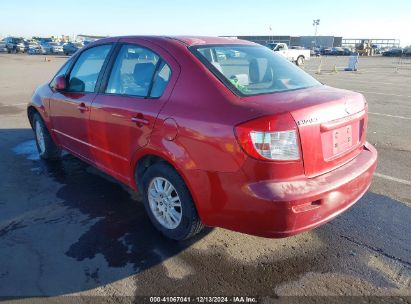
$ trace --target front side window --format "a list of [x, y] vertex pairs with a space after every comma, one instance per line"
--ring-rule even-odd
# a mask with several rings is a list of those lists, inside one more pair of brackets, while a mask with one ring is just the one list
[[236, 45], [219, 45], [215, 46], [205, 45], [199, 46], [191, 47], [191, 51], [225, 84], [234, 92], [240, 95], [248, 96], [294, 90], [321, 85], [319, 82], [296, 66], [279, 55], [267, 48], [262, 46]]
[[160, 59], [158, 55], [148, 49], [135, 45], [122, 45], [112, 69], [106, 89], [106, 93], [145, 97], [148, 95], [158, 63]]
[[55, 86], [55, 84], [57, 77], [61, 76], [66, 75], [67, 72], [70, 66], [72, 60], [70, 57], [59, 70], [53, 78], [51, 82], [50, 81], [50, 86], [53, 87]]
[[82, 52], [71, 71], [68, 80], [68, 91], [73, 92], [94, 92], [98, 77], [104, 63], [109, 53], [112, 46], [110, 45], [102, 45], [95, 47], [91, 48]]

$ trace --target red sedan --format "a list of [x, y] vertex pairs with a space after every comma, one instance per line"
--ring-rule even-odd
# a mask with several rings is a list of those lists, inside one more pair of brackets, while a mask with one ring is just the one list
[[36, 90], [28, 107], [28, 117], [33, 128], [40, 156], [44, 159], [59, 157], [61, 149], [66, 150], [143, 194], [146, 211], [154, 226], [169, 238], [179, 240], [188, 238], [199, 232], [204, 225], [221, 227], [245, 233], [267, 237], [285, 237], [314, 228], [330, 220], [354, 204], [369, 188], [377, 162], [377, 153], [374, 147], [366, 142], [367, 103], [361, 94], [323, 85], [294, 65], [265, 47], [242, 40], [208, 37], [150, 37], [141, 36], [102, 39], [83, 48], [68, 60], [49, 83], [43, 85]]

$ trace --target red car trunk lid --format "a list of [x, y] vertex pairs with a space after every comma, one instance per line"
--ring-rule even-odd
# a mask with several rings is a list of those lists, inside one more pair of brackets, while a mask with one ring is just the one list
[[305, 174], [309, 177], [313, 177], [330, 171], [344, 164], [357, 156], [361, 151], [365, 142], [365, 130], [367, 117], [366, 113], [367, 109], [364, 99], [360, 94], [345, 95], [335, 96], [324, 102], [295, 110], [290, 113], [297, 123], [299, 132], [303, 157]]
[[307, 89], [256, 96], [246, 98], [248, 105], [252, 105], [261, 115], [265, 115], [288, 112], [292, 115], [298, 127], [305, 174], [309, 177], [314, 177], [330, 171], [348, 162], [360, 153], [364, 146], [367, 121], [367, 106], [364, 98], [361, 94], [345, 90], [338, 89], [326, 86], [320, 86]]

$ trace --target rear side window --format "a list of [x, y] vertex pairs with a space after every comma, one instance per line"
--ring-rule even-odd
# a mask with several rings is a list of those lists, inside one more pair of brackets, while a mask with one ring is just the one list
[[143, 47], [135, 45], [122, 45], [112, 69], [105, 92], [111, 94], [116, 94], [140, 97], [147, 97], [151, 91], [150, 97], [160, 97], [165, 89], [170, 77], [171, 73], [169, 66], [163, 62], [157, 54]]
[[155, 77], [150, 95], [150, 97], [156, 98], [161, 97], [170, 79], [171, 75], [171, 70], [169, 66], [165, 63], [163, 62], [156, 77]]
[[82, 52], [72, 69], [69, 76], [68, 83], [68, 91], [75, 92], [94, 92], [98, 77], [104, 63], [109, 53], [112, 46], [110, 45], [103, 45], [91, 48]]

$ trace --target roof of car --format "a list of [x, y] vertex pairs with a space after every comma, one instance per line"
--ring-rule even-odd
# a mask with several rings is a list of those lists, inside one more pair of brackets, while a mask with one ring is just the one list
[[168, 36], [170, 37], [165, 37], [165, 38], [178, 40], [179, 41], [189, 46], [195, 45], [210, 44], [256, 44], [254, 43], [249, 41], [243, 40], [238, 39], [234, 37], [222, 37], [202, 36]]
[[112, 37], [101, 40], [103, 40], [115, 38], [119, 39], [126, 38], [130, 38], [143, 39], [151, 41], [164, 42], [169, 41], [167, 42], [173, 41], [181, 43], [187, 46], [199, 45], [212, 44], [239, 44], [256, 45], [253, 42], [245, 40], [241, 40], [234, 37], [224, 37], [202, 36], [158, 36], [152, 35], [154, 36], [126, 36]]

